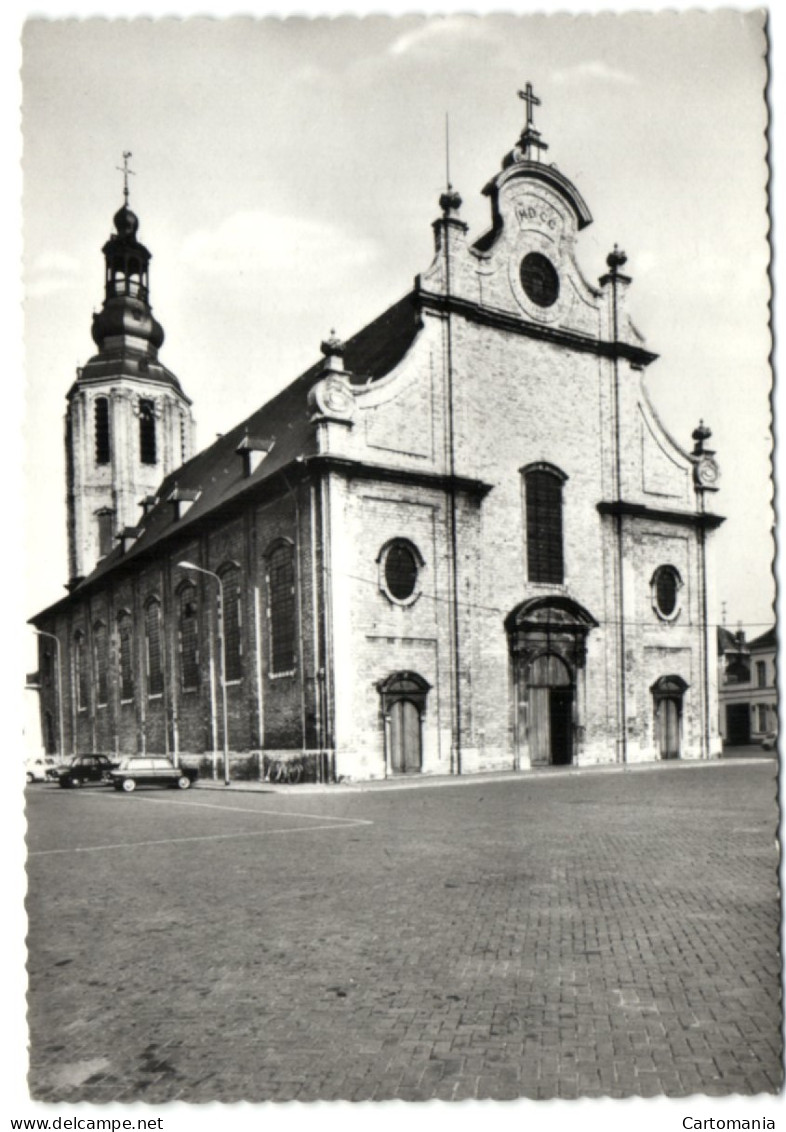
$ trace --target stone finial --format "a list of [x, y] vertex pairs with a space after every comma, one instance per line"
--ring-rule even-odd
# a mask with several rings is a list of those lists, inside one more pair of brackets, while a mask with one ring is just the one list
[[621, 268], [627, 263], [627, 255], [615, 244], [613, 250], [607, 257], [606, 262], [612, 273], [616, 275]]
[[705, 442], [711, 438], [712, 434], [711, 429], [704, 424], [703, 420], [700, 420], [699, 425], [692, 433], [692, 438], [694, 441], [693, 455], [702, 455], [706, 451], [704, 446]]
[[457, 212], [461, 207], [462, 203], [462, 199], [459, 193], [449, 184], [446, 192], [442, 193], [439, 199], [439, 205], [443, 212], [446, 216], [453, 212]]
[[330, 336], [322, 342], [320, 347], [321, 351], [326, 358], [333, 358], [342, 359], [345, 353], [345, 344], [336, 334], [335, 329], [331, 329]]

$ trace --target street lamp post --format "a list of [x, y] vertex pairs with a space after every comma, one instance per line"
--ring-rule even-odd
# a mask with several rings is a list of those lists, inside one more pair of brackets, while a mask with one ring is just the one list
[[35, 629], [34, 631], [37, 635], [49, 638], [55, 641], [56, 648], [57, 682], [58, 718], [59, 746], [59, 754], [60, 758], [65, 758], [64, 743], [63, 712], [61, 675], [61, 647], [59, 639], [55, 634], [49, 632]]
[[181, 569], [199, 572], [211, 577], [218, 583], [220, 606], [218, 624], [220, 663], [220, 680], [222, 700], [222, 717], [224, 780], [225, 786], [230, 786], [230, 777], [228, 739], [228, 725], [226, 683], [226, 665], [224, 623], [224, 590], [222, 580], [218, 574], [188, 561], [182, 561], [177, 564]]

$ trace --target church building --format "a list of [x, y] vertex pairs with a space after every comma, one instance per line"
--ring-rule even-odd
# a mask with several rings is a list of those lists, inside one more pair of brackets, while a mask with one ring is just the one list
[[720, 753], [710, 537], [723, 520], [711, 510], [719, 472], [703, 423], [685, 446], [667, 433], [648, 398], [642, 378], [656, 357], [629, 318], [625, 253], [614, 247], [597, 284], [583, 277], [575, 248], [593, 217], [575, 185], [545, 156], [547, 147], [532, 120], [537, 99], [527, 84], [525, 129], [485, 188], [491, 213], [488, 231], [470, 240], [458, 193], [448, 186], [434, 224], [434, 259], [403, 298], [344, 343], [331, 333], [313, 366], [238, 425], [195, 455], [191, 400], [157, 355], [165, 337], [149, 303], [149, 261], [127, 196], [106, 246], [105, 301], [92, 326], [98, 353], [80, 372], [67, 397], [66, 430], [69, 566], [68, 595], [31, 619], [39, 634], [42, 721], [51, 746], [60, 752], [165, 753], [177, 762], [224, 767], [227, 777], [264, 777], [272, 764], [296, 762], [311, 779], [342, 781], [680, 758], [708, 759]]

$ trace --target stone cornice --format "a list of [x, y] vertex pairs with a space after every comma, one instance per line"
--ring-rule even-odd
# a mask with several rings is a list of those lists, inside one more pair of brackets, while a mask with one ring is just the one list
[[585, 336], [572, 331], [541, 325], [524, 320], [511, 313], [494, 308], [485, 307], [453, 295], [447, 296], [424, 290], [417, 290], [417, 298], [423, 308], [443, 313], [451, 313], [460, 315], [471, 321], [497, 329], [547, 342], [573, 350], [611, 358], [622, 357], [639, 366], [645, 366], [656, 360], [658, 355], [630, 343], [608, 341]]
[[482, 499], [492, 489], [492, 485], [476, 479], [422, 470], [375, 464], [327, 454], [308, 457], [303, 461], [303, 467], [307, 472], [312, 470], [318, 474], [331, 472], [351, 478], [370, 480], [377, 480], [459, 493]]
[[716, 529], [725, 521], [725, 517], [705, 512], [683, 512], [649, 507], [645, 505], [620, 501], [614, 502], [602, 501], [597, 504], [597, 509], [600, 514], [654, 521], [674, 525], [681, 525], [707, 529]]

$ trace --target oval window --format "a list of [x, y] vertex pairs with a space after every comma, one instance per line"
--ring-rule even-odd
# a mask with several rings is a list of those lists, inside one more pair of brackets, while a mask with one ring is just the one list
[[520, 272], [521, 283], [524, 291], [530, 300], [537, 305], [545, 308], [554, 304], [559, 296], [559, 277], [552, 263], [543, 254], [532, 252], [525, 256], [521, 263]]
[[385, 584], [389, 593], [395, 600], [405, 601], [414, 594], [418, 575], [418, 563], [412, 549], [404, 543], [394, 543], [389, 549], [385, 557], [384, 572]]
[[655, 591], [654, 595], [657, 612], [664, 618], [668, 618], [674, 615], [678, 604], [678, 593], [680, 582], [676, 571], [668, 567], [663, 567], [657, 571], [655, 579]]

